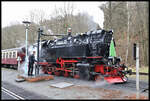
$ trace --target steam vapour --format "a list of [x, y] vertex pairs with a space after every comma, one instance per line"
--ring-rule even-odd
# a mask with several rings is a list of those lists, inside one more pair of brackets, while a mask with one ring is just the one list
[[[27, 60], [25, 58], [25, 61], [20, 65], [19, 72], [22, 74], [28, 74], [28, 65], [26, 68], [26, 64]], [[35, 58], [37, 61], [37, 46], [32, 45], [28, 47], [28, 59], [29, 57], [33, 52], [34, 50], [35, 52]], [[35, 73], [35, 64], [33, 70], [33, 76]], [[29, 61], [28, 60], [28, 62], [29, 62]]]

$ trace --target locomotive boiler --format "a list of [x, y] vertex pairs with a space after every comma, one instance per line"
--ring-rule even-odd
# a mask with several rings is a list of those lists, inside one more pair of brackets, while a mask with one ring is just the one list
[[88, 80], [93, 79], [103, 78], [110, 83], [115, 83], [126, 82], [127, 80], [127, 74], [131, 74], [131, 70], [128, 70], [128, 67], [123, 64], [120, 64], [122, 58], [116, 57], [115, 44], [115, 42], [113, 36], [113, 31], [100, 30], [96, 30], [94, 31], [89, 31], [82, 34], [75, 35], [71, 35], [71, 32], [61, 38], [53, 40], [48, 40], [43, 43], [41, 47], [39, 61], [40, 59], [39, 63], [42, 68], [44, 73], [53, 74], [58, 75], [56, 76], [62, 75], [66, 77], [71, 76], [75, 78], [79, 78]]

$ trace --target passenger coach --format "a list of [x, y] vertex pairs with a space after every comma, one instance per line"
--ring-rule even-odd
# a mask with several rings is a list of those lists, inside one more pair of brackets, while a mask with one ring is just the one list
[[17, 60], [20, 56], [21, 62], [20, 60], [21, 64], [25, 59], [25, 48], [13, 48], [9, 49], [1, 50], [1, 63], [3, 67], [12, 67], [17, 69], [17, 66], [18, 62]]

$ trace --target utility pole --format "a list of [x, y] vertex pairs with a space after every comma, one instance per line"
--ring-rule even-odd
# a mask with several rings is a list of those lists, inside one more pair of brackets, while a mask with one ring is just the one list
[[136, 44], [135, 42], [133, 45], [133, 59], [136, 60], [136, 99], [139, 99], [139, 43]]
[[27, 46], [28, 42], [27, 44], [28, 38], [28, 29], [30, 28], [28, 28], [31, 22], [27, 21], [23, 21], [22, 23], [24, 23], [26, 27], [26, 52], [25, 65], [25, 74], [28, 74], [28, 48]]
[[136, 49], [136, 88], [137, 90], [136, 99], [139, 99], [139, 44], [137, 42]]

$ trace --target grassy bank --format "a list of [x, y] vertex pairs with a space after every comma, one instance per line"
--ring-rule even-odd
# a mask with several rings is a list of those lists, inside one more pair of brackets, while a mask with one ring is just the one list
[[[149, 79], [149, 75], [140, 75], [139, 78], [140, 80], [147, 81], [148, 83]], [[136, 75], [130, 75], [127, 77], [134, 79], [136, 79]]]
[[[139, 72], [145, 73], [149, 73], [149, 67], [139, 67]], [[129, 69], [132, 69], [132, 72], [136, 72], [136, 67], [129, 67]]]
[[[139, 72], [145, 73], [149, 73], [149, 67], [140, 67], [139, 70]], [[149, 75], [141, 75], [139, 76], [140, 80], [148, 81], [149, 79]], [[129, 67], [129, 69], [132, 69], [132, 72], [136, 72], [136, 67]], [[128, 77], [135, 79], [136, 79], [136, 75], [131, 75]]]

